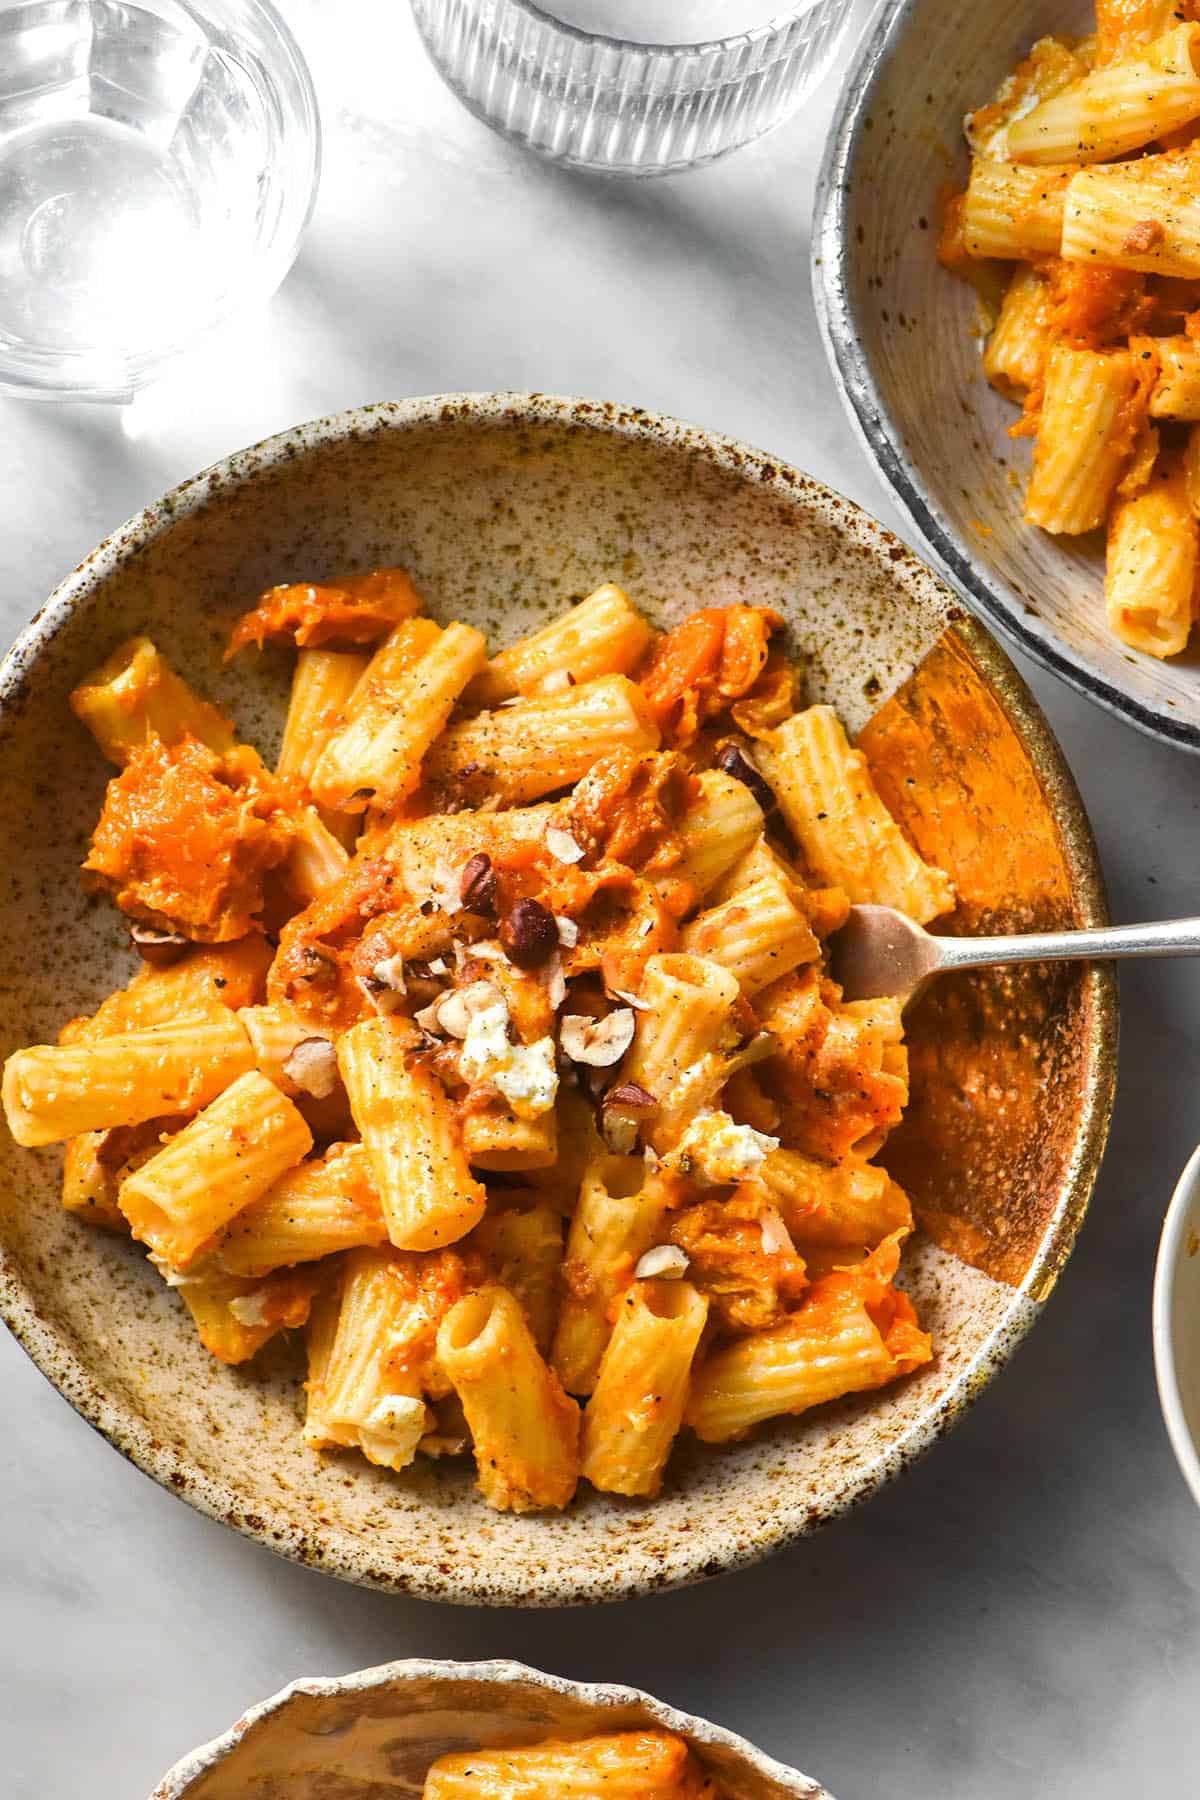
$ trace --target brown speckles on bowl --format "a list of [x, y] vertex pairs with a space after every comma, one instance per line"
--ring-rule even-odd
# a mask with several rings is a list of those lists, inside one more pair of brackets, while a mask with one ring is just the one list
[[403, 1661], [332, 1679], [301, 1679], [245, 1714], [225, 1735], [189, 1754], [166, 1775], [150, 1800], [242, 1800], [252, 1792], [257, 1800], [295, 1800], [301, 1790], [327, 1800], [419, 1799], [427, 1769], [441, 1755], [471, 1749], [634, 1728], [662, 1728], [682, 1735], [731, 1800], [833, 1800], [817, 1782], [771, 1759], [739, 1737], [630, 1688], [576, 1683], [509, 1662], [464, 1663]]
[[[286, 700], [285, 662], [272, 656], [221, 669], [220, 630], [262, 585], [386, 561], [406, 562], [439, 615], [491, 620], [513, 637], [638, 556], [635, 598], [661, 621], [729, 595], [781, 608], [814, 698], [830, 699], [858, 732], [881, 707], [868, 747], [895, 778], [930, 775], [938, 805], [909, 820], [918, 837], [939, 843], [953, 803], [959, 830], [946, 833], [946, 858], [997, 927], [1055, 916], [1099, 923], [1104, 908], [1090, 835], [1070, 776], [1024, 685], [984, 632], [955, 613], [948, 590], [850, 503], [748, 448], [665, 419], [582, 402], [506, 395], [410, 400], [315, 422], [233, 457], [119, 530], [56, 593], [0, 671], [0, 980], [6, 995], [3, 1048], [50, 1036], [129, 973], [110, 909], [85, 902], [74, 875], [107, 773], [64, 703], [71, 684], [121, 636], [142, 628], [270, 754]], [[354, 1460], [319, 1461], [298, 1439], [296, 1346], [270, 1349], [249, 1373], [219, 1367], [200, 1349], [178, 1303], [132, 1246], [81, 1227], [57, 1207], [58, 1155], [0, 1147], [0, 1308], [25, 1347], [76, 1408], [138, 1464], [203, 1510], [292, 1558], [366, 1584], [459, 1601], [543, 1604], [615, 1597], [695, 1580], [756, 1558], [866, 1496], [937, 1436], [1012, 1351], [1070, 1249], [1103, 1148], [1114, 1068], [1113, 983], [1103, 970], [1078, 971], [1005, 999], [989, 977], [970, 977], [951, 1031], [935, 1015], [914, 1025], [917, 1107], [931, 1134], [904, 1139], [905, 1177], [938, 1240], [970, 1255], [977, 1269], [927, 1242], [910, 1253], [906, 1274], [940, 1346], [935, 1364], [899, 1388], [783, 1425], [725, 1453], [685, 1446], [662, 1501], [641, 1510], [593, 1494], [553, 1519], [496, 1517], [476, 1497], [468, 1470], [427, 1466], [401, 1479]], [[971, 1066], [965, 1033], [985, 1019], [984, 1053], [1002, 1058], [1016, 1086], [1053, 1074], [1035, 1153], [1029, 1111], [980, 1104], [970, 1133], [946, 1130], [938, 1084]], [[1007, 894], [986, 894], [974, 844], [994, 805], [985, 776], [998, 757], [1022, 772], [1025, 833]], [[54, 803], [29, 809], [30, 782], [54, 770]]]

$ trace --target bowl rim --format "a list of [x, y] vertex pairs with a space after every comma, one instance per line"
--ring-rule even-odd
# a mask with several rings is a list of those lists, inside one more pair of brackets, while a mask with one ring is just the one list
[[888, 0], [861, 39], [842, 82], [817, 181], [812, 216], [811, 282], [819, 328], [828, 363], [850, 422], [874, 465], [880, 470], [901, 510], [932, 555], [935, 564], [968, 605], [1008, 640], [1094, 703], [1148, 735], [1192, 753], [1200, 753], [1200, 724], [1174, 717], [1169, 709], [1153, 707], [1113, 682], [1089, 661], [1068, 651], [1052, 627], [1028, 612], [1017, 592], [973, 557], [938, 505], [907, 452], [858, 338], [848, 290], [847, 203], [854, 168], [866, 138], [867, 120], [896, 37], [923, 0]]
[[[1011, 1356], [1047, 1299], [1075, 1244], [1102, 1161], [1115, 1095], [1118, 1026], [1116, 977], [1110, 964], [1090, 964], [1084, 976], [1094, 1029], [1073, 1153], [1063, 1175], [1061, 1201], [1036, 1255], [998, 1323], [963, 1371], [904, 1435], [875, 1456], [822, 1507], [808, 1505], [797, 1523], [783, 1507], [749, 1539], [725, 1542], [718, 1552], [698, 1541], [678, 1567], [607, 1586], [585, 1576], [557, 1586], [508, 1592], [474, 1583], [466, 1570], [452, 1591], [422, 1570], [366, 1571], [339, 1548], [339, 1534], [300, 1530], [282, 1510], [247, 1502], [231, 1479], [206, 1475], [182, 1452], [158, 1439], [140, 1416], [95, 1382], [68, 1335], [43, 1318], [11, 1255], [0, 1241], [0, 1317], [42, 1373], [76, 1411], [136, 1467], [209, 1518], [231, 1526], [281, 1557], [361, 1585], [459, 1604], [542, 1607], [627, 1598], [681, 1587], [755, 1563], [850, 1509], [900, 1471], [956, 1421]], [[294, 426], [215, 462], [121, 524], [68, 575], [34, 616], [0, 663], [0, 722], [17, 709], [41, 650], [119, 566], [226, 489], [249, 485], [270, 469], [320, 446], [383, 432], [454, 422], [554, 425], [596, 430], [688, 452], [787, 501], [802, 493], [837, 505], [838, 530], [872, 556], [886, 549], [893, 580], [903, 566], [919, 581], [945, 591], [939, 576], [858, 505], [784, 462], [739, 440], [640, 408], [563, 396], [503, 391], [423, 396], [354, 408]], [[1010, 659], [982, 625], [952, 606], [948, 626], [964, 639], [1035, 759], [1058, 824], [1072, 883], [1086, 925], [1107, 923], [1105, 888], [1095, 841], [1074, 777], [1040, 707]]]
[[1193, 1153], [1180, 1175], [1165, 1216], [1156, 1259], [1152, 1307], [1152, 1335], [1157, 1388], [1167, 1434], [1182, 1474], [1196, 1502], [1200, 1506], [1200, 1444], [1188, 1423], [1182, 1403], [1175, 1353], [1176, 1311], [1175, 1278], [1182, 1258], [1189, 1229], [1194, 1230], [1193, 1213], [1200, 1209], [1200, 1146]]
[[644, 1707], [661, 1727], [690, 1737], [701, 1744], [730, 1749], [744, 1757], [755, 1771], [783, 1783], [804, 1800], [835, 1800], [819, 1782], [791, 1766], [785, 1765], [739, 1734], [708, 1719], [682, 1711], [640, 1689], [624, 1684], [583, 1682], [548, 1673], [509, 1658], [466, 1661], [412, 1658], [376, 1665], [334, 1677], [299, 1677], [243, 1713], [231, 1728], [185, 1754], [164, 1774], [149, 1800], [185, 1800], [191, 1783], [226, 1757], [250, 1728], [289, 1705], [296, 1695], [328, 1697], [417, 1681], [441, 1681], [453, 1685], [472, 1683], [503, 1685], [518, 1682], [565, 1695], [600, 1708]]

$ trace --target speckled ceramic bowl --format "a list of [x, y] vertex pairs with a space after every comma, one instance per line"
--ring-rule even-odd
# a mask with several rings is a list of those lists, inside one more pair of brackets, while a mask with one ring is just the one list
[[150, 1800], [316, 1800], [378, 1800], [381, 1795], [418, 1800], [429, 1765], [441, 1755], [467, 1749], [647, 1726], [664, 1728], [683, 1735], [732, 1800], [833, 1800], [819, 1784], [769, 1758], [739, 1737], [627, 1687], [577, 1684], [510, 1662], [401, 1661], [331, 1679], [302, 1679], [249, 1711], [228, 1733], [186, 1756], [160, 1783]]
[[1022, 648], [1102, 705], [1151, 734], [1200, 751], [1200, 645], [1165, 663], [1129, 650], [1108, 631], [1103, 610], [1103, 537], [1053, 538], [1020, 522], [1030, 447], [1006, 436], [1018, 413], [982, 377], [975, 294], [936, 263], [939, 188], [967, 174], [961, 122], [969, 107], [983, 103], [1038, 36], [1094, 30], [1094, 8], [1084, 0], [1017, 0], [963, 7], [957, 0], [887, 0], [862, 42], [844, 83], [818, 187], [813, 227], [814, 288], [830, 360], [852, 419], [900, 504], [973, 608]]
[[[54, 595], [0, 669], [0, 972], [3, 1048], [46, 1038], [128, 976], [128, 956], [113, 912], [82, 897], [75, 873], [107, 773], [65, 704], [70, 686], [124, 634], [144, 629], [272, 755], [287, 695], [288, 659], [271, 655], [221, 669], [220, 651], [232, 617], [266, 583], [395, 561], [410, 566], [438, 616], [464, 616], [501, 641], [615, 575], [660, 622], [721, 599], [768, 602], [785, 612], [814, 698], [830, 698], [860, 737], [888, 799], [926, 854], [950, 868], [961, 896], [958, 930], [1099, 923], [1105, 914], [1093, 846], [1076, 790], [1039, 712], [1005, 657], [926, 569], [883, 529], [814, 481], [727, 439], [635, 411], [533, 395], [408, 400], [304, 426], [218, 464], [118, 531]], [[59, 1156], [0, 1146], [0, 1306], [21, 1342], [72, 1403], [137, 1464], [196, 1505], [286, 1555], [357, 1581], [452, 1600], [542, 1604], [613, 1597], [697, 1579], [758, 1557], [864, 1497], [945, 1429], [1035, 1319], [1080, 1224], [1105, 1138], [1114, 1071], [1114, 998], [1108, 973], [1065, 968], [948, 980], [910, 1018], [914, 1103], [888, 1151], [927, 1229], [905, 1266], [939, 1350], [936, 1363], [897, 1388], [787, 1423], [725, 1452], [682, 1446], [665, 1495], [650, 1506], [588, 1493], [563, 1516], [514, 1518], [490, 1512], [474, 1492], [471, 1470], [429, 1464], [398, 1477], [351, 1458], [319, 1459], [300, 1443], [300, 1347], [276, 1344], [250, 1369], [223, 1369], [202, 1351], [180, 1306], [133, 1245], [84, 1229], [57, 1207]]]

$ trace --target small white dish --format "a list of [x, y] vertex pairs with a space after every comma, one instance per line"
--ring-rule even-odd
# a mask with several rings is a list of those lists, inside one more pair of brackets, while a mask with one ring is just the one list
[[1182, 1173], [1166, 1215], [1157, 1258], [1153, 1302], [1153, 1340], [1158, 1391], [1169, 1437], [1181, 1470], [1196, 1501], [1200, 1505], [1200, 1148], [1196, 1149]]

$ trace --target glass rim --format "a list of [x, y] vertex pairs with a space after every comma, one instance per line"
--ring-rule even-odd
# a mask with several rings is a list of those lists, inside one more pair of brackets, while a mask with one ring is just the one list
[[[760, 25], [727, 35], [696, 40], [660, 41], [637, 40], [589, 30], [558, 17], [534, 0], [500, 0], [501, 5], [510, 11], [522, 14], [539, 24], [551, 27], [565, 37], [585, 44], [602, 46], [626, 54], [631, 52], [682, 57], [725, 51], [778, 36], [808, 13], [818, 10], [827, 0], [808, 0], [775, 13]], [[841, 7], [847, 6], [850, 0], [836, 0]]]
[[[232, 9], [237, 7], [264, 32], [272, 52], [282, 57], [299, 103], [290, 125], [304, 149], [302, 174], [287, 183], [275, 231], [267, 241], [258, 245], [239, 286], [224, 292], [212, 312], [178, 337], [114, 354], [90, 347], [63, 348], [42, 343], [13, 344], [0, 335], [0, 397], [52, 402], [125, 404], [179, 354], [227, 324], [241, 310], [264, 302], [276, 294], [295, 262], [319, 197], [325, 150], [322, 114], [311, 67], [290, 24], [271, 0], [223, 0]], [[181, 13], [202, 29], [212, 24], [205, 0], [176, 0]]]

